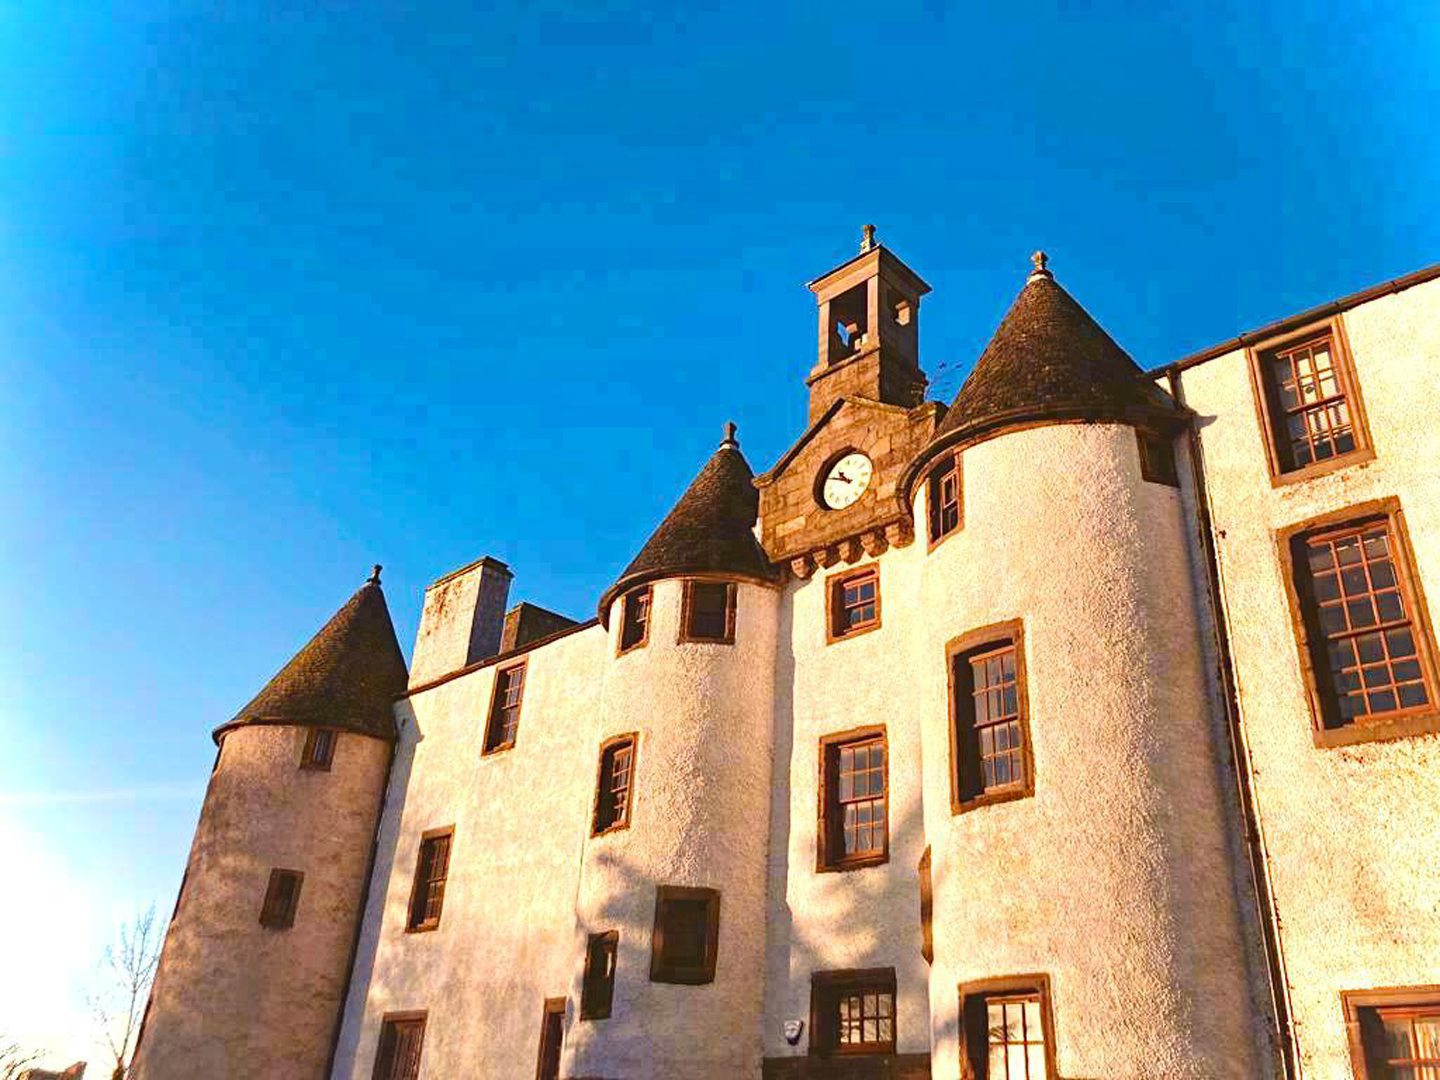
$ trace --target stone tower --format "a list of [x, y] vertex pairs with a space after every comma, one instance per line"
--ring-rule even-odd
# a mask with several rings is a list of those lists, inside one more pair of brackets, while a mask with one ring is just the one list
[[219, 749], [137, 1047], [133, 1073], [138, 1080], [324, 1078], [347, 984], [396, 734], [391, 703], [406, 689], [407, 673], [376, 572], [244, 709], [214, 733]]

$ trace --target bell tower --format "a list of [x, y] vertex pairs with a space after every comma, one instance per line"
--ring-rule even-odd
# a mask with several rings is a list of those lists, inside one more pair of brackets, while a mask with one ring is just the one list
[[805, 381], [810, 389], [809, 422], [813, 423], [840, 397], [854, 396], [911, 408], [923, 401], [927, 380], [919, 366], [918, 347], [919, 301], [931, 288], [896, 256], [876, 241], [874, 225], [865, 225], [859, 255], [808, 284], [817, 301], [819, 318], [818, 361]]

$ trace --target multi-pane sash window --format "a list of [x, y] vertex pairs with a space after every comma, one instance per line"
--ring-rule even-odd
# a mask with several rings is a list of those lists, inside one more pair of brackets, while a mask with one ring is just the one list
[[1429, 986], [1403, 989], [1348, 992], [1341, 994], [1350, 1036], [1352, 1065], [1356, 1080], [1437, 1080], [1440, 1076], [1440, 987]]
[[582, 989], [580, 1015], [581, 1019], [604, 1019], [610, 1017], [612, 1007], [618, 946], [618, 931], [609, 931], [604, 933], [590, 935], [588, 939]]
[[622, 653], [644, 645], [647, 642], [651, 601], [651, 587], [647, 585], [633, 590], [625, 594], [622, 606], [622, 620], [619, 649]]
[[836, 972], [816, 972], [812, 976], [813, 1049], [823, 1054], [881, 1054], [893, 1052], [895, 1047], [895, 977], [894, 968]]
[[1323, 729], [1343, 729], [1390, 722], [1434, 711], [1436, 696], [1428, 638], [1395, 512], [1328, 528], [1299, 533], [1290, 540], [1290, 552], [1318, 697]]
[[823, 794], [824, 802], [820, 825], [821, 845], [820, 865], [822, 869], [842, 869], [884, 862], [888, 852], [887, 786], [886, 744], [883, 729], [867, 729], [858, 733], [832, 737], [822, 741]]
[[635, 753], [635, 735], [626, 735], [610, 741], [602, 748], [592, 831], [592, 835], [598, 835], [613, 829], [622, 828], [629, 824], [630, 809]]
[[1332, 336], [1326, 335], [1275, 350], [1266, 357], [1265, 364], [1276, 409], [1275, 419], [1277, 443], [1281, 461], [1286, 469], [1296, 469], [1353, 451], [1357, 444], [1344, 382], [1336, 360]]
[[734, 583], [687, 580], [684, 585], [682, 620], [680, 640], [684, 642], [704, 642], [733, 643], [735, 629], [736, 587]]
[[426, 1015], [421, 1014], [393, 1014], [384, 1017], [372, 1080], [414, 1080], [418, 1078]]
[[515, 744], [522, 703], [527, 665], [523, 662], [497, 672], [483, 752], [489, 753], [509, 748]]
[[304, 876], [302, 872], [283, 869], [272, 869], [268, 882], [259, 920], [261, 925], [273, 929], [285, 929], [293, 926]]
[[859, 571], [838, 576], [830, 582], [830, 639], [834, 640], [877, 627], [880, 623], [880, 601], [878, 568], [871, 566]]
[[713, 982], [718, 948], [720, 893], [715, 889], [672, 886], [659, 886], [652, 942], [651, 982], [700, 984]]
[[951, 650], [954, 729], [954, 809], [1029, 793], [1031, 784], [1020, 626], [1013, 623], [969, 635]]
[[1047, 1012], [1048, 981], [1042, 976], [1028, 976], [1023, 978], [962, 987], [961, 1009], [964, 1027], [964, 1053], [962, 1057], [962, 1077], [966, 1080], [1054, 1080]]
[[427, 833], [422, 839], [417, 857], [407, 928], [412, 931], [432, 930], [438, 927], [442, 910], [454, 829], [448, 828]]
[[952, 454], [930, 473], [928, 494], [930, 541], [933, 544], [959, 527], [961, 515], [960, 472], [959, 456]]
[[333, 760], [334, 747], [338, 736], [334, 730], [323, 728], [310, 728], [307, 733], [306, 740], [302, 754], [301, 768], [313, 770], [329, 770]]

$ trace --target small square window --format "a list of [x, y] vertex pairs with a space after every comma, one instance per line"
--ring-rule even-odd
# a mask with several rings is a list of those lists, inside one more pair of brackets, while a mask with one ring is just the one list
[[483, 753], [488, 754], [514, 747], [517, 736], [526, 675], [526, 662], [500, 670], [496, 675], [489, 717], [485, 736]]
[[821, 740], [821, 814], [818, 826], [819, 852], [817, 870], [848, 870], [880, 864], [888, 860], [888, 819], [887, 804], [888, 770], [885, 733], [882, 727], [872, 727], [826, 737]]
[[1136, 430], [1138, 444], [1141, 476], [1144, 481], [1174, 487], [1179, 487], [1179, 480], [1173, 439], [1153, 432]]
[[635, 755], [636, 737], [632, 734], [612, 739], [602, 746], [591, 835], [597, 835], [629, 826]]
[[453, 827], [425, 832], [419, 848], [407, 922], [407, 931], [428, 931], [438, 928], [442, 911], [453, 837]]
[[812, 973], [811, 1000], [812, 1025], [811, 1053], [850, 1055], [885, 1054], [894, 1053], [896, 1038], [896, 986], [894, 968]]
[[1042, 974], [1008, 979], [991, 980], [961, 986], [960, 1007], [963, 1029], [962, 1080], [1054, 1080], [1052, 1023], [1049, 1011], [1049, 979]]
[[302, 755], [301, 768], [309, 770], [329, 771], [332, 764], [335, 745], [339, 734], [332, 729], [320, 728], [309, 728], [307, 733]]
[[1440, 987], [1428, 986], [1343, 993], [1342, 998], [1349, 1035], [1352, 1063], [1356, 1080], [1417, 1080], [1440, 1075]]
[[262, 926], [273, 929], [287, 929], [294, 925], [304, 874], [299, 871], [273, 868], [270, 874], [259, 920]]
[[714, 981], [718, 943], [720, 893], [715, 889], [672, 886], [659, 886], [652, 943], [651, 982], [702, 984]]
[[932, 545], [959, 528], [962, 514], [960, 460], [959, 454], [947, 455], [929, 474], [927, 503], [929, 520], [929, 540]]
[[619, 653], [624, 653], [643, 646], [647, 643], [652, 595], [651, 587], [647, 585], [630, 591], [623, 597]]
[[588, 939], [582, 989], [580, 1016], [582, 1020], [606, 1019], [611, 1015], [617, 959], [619, 932], [614, 930], [603, 933], [590, 935]]
[[383, 1020], [372, 1080], [418, 1080], [421, 1056], [426, 1019], [426, 1013], [388, 1013]]
[[878, 628], [880, 624], [880, 584], [878, 566], [871, 565], [860, 570], [833, 576], [828, 582], [829, 626], [829, 641], [834, 641]]
[[695, 642], [733, 643], [735, 632], [736, 604], [736, 587], [734, 583], [704, 581], [689, 579], [684, 582], [680, 643]]

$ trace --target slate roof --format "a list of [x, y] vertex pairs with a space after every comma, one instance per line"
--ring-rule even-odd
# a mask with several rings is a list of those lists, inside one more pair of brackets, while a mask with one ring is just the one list
[[408, 673], [378, 577], [377, 572], [265, 686], [233, 719], [216, 730], [217, 743], [222, 733], [238, 726], [258, 724], [287, 724], [330, 727], [391, 740], [397, 737], [391, 704], [407, 689]]
[[929, 446], [910, 471], [911, 479], [924, 460], [945, 447], [972, 443], [1012, 425], [1043, 420], [1076, 420], [1132, 422], [1146, 418], [1178, 421], [1185, 413], [1154, 383], [1043, 266], [1043, 256], [1037, 254], [1039, 268], [1033, 272], [953, 401]]
[[758, 516], [758, 495], [751, 470], [733, 436], [733, 425], [728, 425], [726, 438], [629, 565], [599, 600], [599, 618], [605, 626], [612, 598], [628, 588], [662, 578], [708, 573], [734, 578], [773, 581], [773, 572], [752, 530]]

